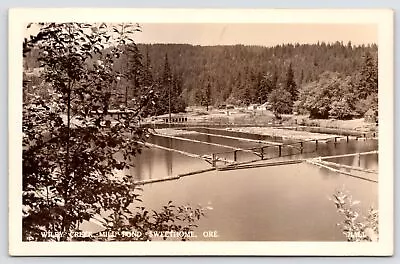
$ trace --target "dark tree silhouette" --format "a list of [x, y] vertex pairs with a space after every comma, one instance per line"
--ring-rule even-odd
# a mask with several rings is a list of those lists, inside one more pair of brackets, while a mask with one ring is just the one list
[[292, 67], [292, 63], [290, 63], [287, 71], [286, 78], [286, 90], [290, 93], [291, 97], [291, 104], [293, 107], [293, 103], [298, 99], [298, 91], [296, 83], [294, 79], [294, 72]]
[[[24, 103], [22, 128], [23, 136], [22, 170], [23, 174], [22, 195], [22, 240], [37, 241], [69, 241], [75, 239], [70, 232], [80, 231], [80, 223], [97, 217], [101, 219], [102, 228], [106, 231], [114, 231], [119, 232], [116, 240], [132, 239], [143, 240], [152, 239], [144, 232], [149, 231], [185, 231], [192, 230], [203, 213], [202, 209], [183, 206], [176, 207], [170, 202], [159, 212], [149, 212], [142, 204], [132, 176], [122, 174], [118, 176], [116, 172], [131, 168], [133, 156], [140, 154], [142, 145], [148, 134], [147, 130], [135, 125], [152, 97], [144, 94], [132, 110], [131, 115], [123, 117], [113, 123], [107, 118], [110, 90], [117, 78], [125, 75], [113, 69], [115, 60], [123, 54], [123, 46], [119, 43], [133, 43], [132, 34], [139, 29], [134, 25], [109, 26], [104, 24], [63, 23], [40, 24], [40, 32], [24, 42], [24, 53], [31, 49], [40, 49], [39, 60], [43, 69], [39, 76], [45, 81], [31, 93], [27, 93]], [[123, 231], [140, 231], [144, 236], [132, 238], [123, 237]], [[61, 232], [59, 237], [47, 236], [48, 232]], [[102, 60], [98, 62], [97, 58], [103, 54]], [[38, 96], [45, 91], [46, 96]], [[107, 45], [108, 53], [103, 52]], [[104, 216], [102, 212], [110, 213]]]

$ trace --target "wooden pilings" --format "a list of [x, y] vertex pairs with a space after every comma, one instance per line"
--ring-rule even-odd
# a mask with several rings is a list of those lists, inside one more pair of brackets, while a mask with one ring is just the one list
[[[267, 167], [284, 165], [297, 164], [305, 162], [342, 174], [352, 177], [371, 182], [377, 183], [378, 181], [374, 179], [367, 178], [351, 173], [341, 170], [330, 167], [329, 165], [332, 165], [340, 167], [354, 170], [358, 170], [362, 172], [377, 173], [376, 171], [369, 170], [361, 168], [323, 161], [321, 160], [342, 157], [357, 156], [372, 154], [377, 154], [379, 151], [369, 151], [371, 152], [356, 153], [340, 155], [332, 156], [328, 156], [310, 159], [304, 159], [288, 160], [272, 162], [251, 164], [248, 163], [234, 164], [221, 167], [214, 167], [202, 170], [195, 171], [164, 178], [143, 180], [134, 182], [135, 185], [144, 185], [153, 183], [169, 181], [173, 180], [177, 180], [181, 178], [186, 176], [197, 175], [202, 173], [211, 171], [216, 170], [221, 171], [225, 171], [241, 169], [246, 169]], [[212, 158], [215, 164], [218, 160], [215, 154], [213, 154]], [[251, 162], [255, 162], [255, 160]]]
[[180, 137], [173, 136], [157, 133], [156, 136], [164, 137], [166, 138], [178, 140], [190, 142], [195, 143], [203, 144], [208, 145], [215, 146], [223, 148], [231, 149], [235, 151], [237, 150], [254, 153], [254, 150], [248, 149], [241, 149], [239, 148], [221, 144], [208, 142], [192, 139]]
[[216, 155], [214, 152], [212, 155], [212, 166], [215, 167], [216, 167]]
[[[254, 154], [258, 156], [258, 160], [262, 160], [281, 157], [286, 156], [294, 155], [303, 154], [307, 148], [308, 144], [315, 142], [315, 151], [317, 151], [319, 147], [320, 142], [330, 142], [334, 141], [335, 147], [339, 140], [337, 139], [345, 139], [348, 143], [349, 139], [349, 136], [335, 136], [324, 139], [319, 138], [310, 140], [301, 141], [289, 143], [284, 143], [274, 142], [274, 145], [267, 145], [255, 147], [256, 148], [243, 149], [225, 145], [186, 138], [180, 137], [171, 136], [163, 134], [157, 134], [155, 135], [171, 139], [180, 140], [196, 143], [200, 143], [210, 145], [232, 149], [231, 151], [220, 152], [218, 153], [211, 153], [208, 155], [199, 155], [157, 145], [146, 143], [146, 145], [170, 151], [173, 151], [187, 156], [196, 158], [200, 158], [210, 163], [213, 167], [217, 166], [218, 162], [229, 163], [238, 163], [238, 158], [239, 152], [246, 152]], [[277, 157], [275, 150], [273, 155], [268, 155], [268, 148], [274, 148], [278, 146], [278, 150]], [[288, 151], [290, 152], [285, 151], [284, 147], [291, 148], [298, 150], [298, 152]], [[231, 158], [233, 153], [233, 159], [231, 160], [226, 159], [227, 155]], [[222, 137], [238, 139], [234, 137], [225, 136], [222, 136]], [[358, 160], [358, 164], [361, 165], [360, 158]], [[260, 141], [248, 139], [250, 141]], [[214, 136], [220, 136], [219, 134]]]

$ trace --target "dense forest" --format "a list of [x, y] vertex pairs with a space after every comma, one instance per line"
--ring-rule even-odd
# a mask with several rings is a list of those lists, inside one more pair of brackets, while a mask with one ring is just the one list
[[[144, 116], [183, 111], [187, 105], [201, 104], [206, 106], [224, 104], [245, 105], [268, 102], [277, 118], [284, 113], [307, 113], [312, 117], [323, 118], [332, 117], [343, 119], [370, 114], [376, 117], [378, 88], [377, 45], [356, 47], [349, 44], [282, 45], [274, 47], [224, 46], [205, 47], [186, 45], [138, 45], [134, 43], [134, 33], [141, 29], [135, 24], [91, 24], [71, 22], [67, 23], [37, 23], [40, 29], [36, 36], [31, 36], [22, 42], [24, 65], [22, 88], [23, 92], [22, 125], [22, 241], [114, 241], [151, 240], [150, 232], [192, 232], [207, 209], [200, 206], [176, 205], [170, 200], [157, 211], [147, 209], [141, 200], [140, 189], [132, 175], [126, 173], [136, 164], [135, 156], [139, 155], [151, 133], [145, 126], [138, 125]], [[116, 236], [100, 235], [81, 236], [84, 230], [81, 224], [94, 219], [102, 231]], [[131, 110], [115, 119], [109, 117], [110, 110], [119, 108]]]
[[[187, 105], [217, 105], [229, 104], [245, 106], [253, 103], [262, 104], [268, 101], [273, 107], [275, 113], [279, 114], [296, 112], [301, 113], [309, 113], [311, 117], [326, 118], [330, 116], [342, 119], [362, 116], [369, 111], [370, 115], [377, 116], [377, 44], [356, 46], [338, 41], [334, 43], [300, 44], [284, 44], [271, 47], [237, 45], [229, 46], [195, 46], [187, 44], [141, 44], [126, 46], [124, 51], [114, 63], [113, 68], [128, 77], [114, 83], [112, 104], [133, 107], [135, 99], [146, 93], [155, 93], [155, 108], [148, 114], [160, 114], [168, 112], [169, 102], [173, 112], [183, 111]], [[32, 51], [25, 61], [25, 68], [31, 69], [39, 67], [37, 52]], [[103, 60], [108, 52], [106, 48], [102, 54], [93, 56], [93, 60]]]

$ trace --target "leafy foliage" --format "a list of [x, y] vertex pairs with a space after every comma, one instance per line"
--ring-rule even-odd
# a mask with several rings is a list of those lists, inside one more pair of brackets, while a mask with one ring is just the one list
[[372, 115], [373, 122], [378, 112], [378, 84], [377, 65], [369, 53], [364, 58], [364, 63], [359, 72], [355, 72], [352, 76], [346, 76], [336, 73], [330, 72], [326, 72], [320, 75], [318, 81], [306, 84], [301, 87], [299, 101], [296, 105], [300, 111], [305, 110], [310, 113], [310, 116], [314, 118], [328, 118], [329, 116], [340, 119], [347, 119], [358, 116], [364, 116], [368, 111], [368, 119]]
[[325, 72], [320, 76], [319, 80], [303, 86], [300, 91], [299, 100], [300, 102], [296, 105], [301, 110], [305, 110], [310, 113], [310, 117], [315, 118], [327, 118], [330, 116], [342, 119], [350, 118], [357, 115], [355, 111], [355, 104], [354, 83], [353, 79], [350, 77], [344, 77], [339, 74], [330, 72]]
[[[22, 192], [23, 210], [23, 240], [40, 240], [53, 239], [41, 236], [42, 232], [69, 232], [79, 230], [80, 223], [109, 211], [117, 219], [126, 218], [131, 222], [130, 229], [137, 229], [139, 222], [135, 222], [139, 214], [133, 215], [127, 208], [140, 200], [130, 175], [121, 175], [116, 173], [133, 166], [132, 157], [141, 153], [141, 144], [147, 137], [148, 131], [136, 125], [151, 104], [152, 93], [143, 93], [137, 96], [131, 112], [117, 121], [112, 121], [107, 115], [111, 102], [112, 86], [121, 78], [128, 78], [133, 75], [114, 70], [114, 63], [124, 52], [125, 45], [131, 45], [130, 53], [138, 53], [132, 35], [139, 29], [137, 25], [123, 24], [111, 27], [105, 24], [64, 23], [60, 24], [53, 23], [45, 24], [41, 23], [38, 35], [24, 41], [24, 51], [28, 52], [32, 48], [40, 49], [41, 77], [43, 81], [38, 87], [27, 89], [27, 82], [24, 82], [23, 129], [23, 188]], [[189, 222], [189, 226], [172, 226], [176, 229], [194, 227], [192, 218], [183, 218], [189, 211], [164, 211], [169, 213], [167, 218], [159, 217], [160, 213], [154, 212], [140, 221], [152, 228], [171, 228], [169, 222], [177, 217], [184, 222]], [[138, 64], [130, 69], [137, 75], [142, 75], [139, 60], [133, 60], [131, 64]], [[146, 82], [138, 77], [133, 79], [136, 85]], [[61, 236], [58, 240], [69, 240], [69, 236]], [[101, 59], [93, 60], [94, 55]], [[138, 59], [141, 54], [134, 54]], [[102, 53], [106, 47], [108, 52]], [[46, 91], [46, 96], [41, 95]], [[200, 209], [195, 209], [198, 214]]]
[[368, 212], [368, 214], [363, 220], [359, 220], [360, 213], [353, 207], [359, 203], [359, 201], [354, 201], [351, 196], [343, 191], [338, 190], [333, 196], [332, 200], [336, 207], [338, 212], [343, 215], [344, 219], [340, 224], [338, 224], [341, 228], [348, 241], [354, 242], [365, 241], [378, 241], [379, 227], [379, 216], [378, 211], [371, 207]]
[[287, 114], [291, 113], [292, 109], [291, 104], [291, 94], [283, 88], [279, 88], [272, 91], [269, 97], [269, 102], [276, 117], [280, 118], [281, 114]]

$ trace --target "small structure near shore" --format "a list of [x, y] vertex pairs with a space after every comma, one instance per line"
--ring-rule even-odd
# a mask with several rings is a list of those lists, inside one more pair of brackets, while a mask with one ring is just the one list
[[166, 114], [158, 116], [152, 117], [151, 120], [153, 122], [160, 123], [185, 123], [189, 120], [188, 119], [187, 115], [179, 113], [177, 114], [173, 113], [172, 115], [171, 113], [171, 121], [169, 122], [169, 114]]

